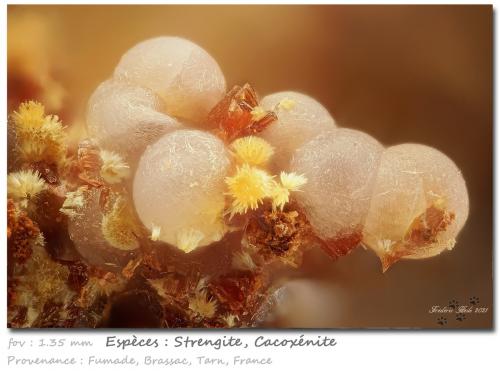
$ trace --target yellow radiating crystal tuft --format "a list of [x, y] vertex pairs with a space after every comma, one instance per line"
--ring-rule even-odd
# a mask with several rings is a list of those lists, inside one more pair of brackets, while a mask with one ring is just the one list
[[120, 155], [114, 152], [105, 150], [101, 150], [100, 155], [102, 162], [100, 173], [101, 177], [109, 184], [114, 184], [119, 183], [130, 175], [130, 168], [129, 166]]
[[239, 163], [246, 163], [257, 166], [266, 164], [274, 153], [274, 150], [272, 146], [264, 140], [255, 136], [247, 136], [238, 139], [233, 142], [230, 147], [235, 157]]
[[27, 207], [30, 200], [34, 199], [36, 196], [46, 188], [46, 183], [40, 176], [39, 171], [25, 170], [21, 170], [21, 171], [10, 173], [7, 178], [7, 190], [8, 196], [19, 202], [22, 207]]
[[21, 104], [18, 109], [10, 116], [15, 130], [16, 140], [16, 148], [21, 159], [25, 161], [45, 161], [48, 163], [55, 163], [59, 164], [63, 162], [65, 158], [66, 146], [65, 141], [66, 135], [58, 116], [54, 115], [45, 115], [44, 106], [40, 103], [33, 101], [29, 101]]
[[303, 175], [299, 175], [293, 172], [289, 173], [283, 172], [281, 172], [280, 177], [281, 183], [284, 187], [290, 191], [298, 191], [300, 187], [301, 187], [307, 183], [307, 178]]
[[44, 106], [40, 103], [35, 101], [29, 101], [21, 103], [17, 111], [12, 114], [12, 119], [18, 130], [26, 131], [39, 129], [44, 123], [45, 115], [45, 110]]
[[226, 314], [226, 315], [222, 317], [223, 320], [228, 328], [231, 328], [236, 327], [238, 320], [239, 322], [239, 318], [237, 315], [231, 314]]
[[194, 312], [195, 317], [212, 318], [215, 314], [217, 310], [217, 302], [212, 298], [208, 299], [206, 290], [206, 286], [207, 278], [203, 277], [198, 283], [193, 296], [188, 299], [188, 305], [190, 310]]
[[278, 209], [283, 210], [284, 205], [289, 202], [290, 191], [285, 187], [281, 184], [274, 182], [273, 185], [271, 197], [272, 199], [272, 205], [273, 209]]
[[106, 241], [112, 245], [112, 246], [121, 250], [133, 250], [139, 247], [139, 243], [137, 237], [140, 233], [138, 224], [132, 212], [123, 197], [119, 196], [115, 201], [110, 212], [102, 216], [101, 230]]
[[238, 214], [242, 214], [247, 213], [248, 209], [255, 210], [265, 197], [270, 197], [272, 188], [273, 177], [263, 170], [245, 164], [238, 168], [235, 175], [226, 178], [226, 183], [228, 186], [229, 190], [228, 194], [233, 198], [230, 210], [231, 216]]
[[279, 109], [283, 109], [287, 111], [289, 111], [295, 107], [296, 103], [294, 100], [287, 97], [285, 97], [279, 102], [278, 107]]
[[252, 271], [257, 268], [257, 267], [249, 253], [245, 251], [239, 251], [234, 254], [232, 260], [232, 265], [234, 269], [245, 271]]
[[289, 202], [290, 192], [299, 191], [299, 188], [307, 183], [307, 180], [304, 175], [298, 175], [295, 173], [289, 173], [281, 172], [280, 177], [281, 184], [273, 181], [273, 186], [271, 196], [273, 209], [278, 209], [283, 210], [285, 204]]
[[161, 227], [153, 223], [151, 229], [151, 234], [150, 239], [153, 241], [158, 241], [160, 237], [161, 233]]
[[196, 229], [187, 227], [181, 229], [177, 234], [177, 247], [186, 253], [188, 253], [196, 249], [205, 236], [202, 232]]

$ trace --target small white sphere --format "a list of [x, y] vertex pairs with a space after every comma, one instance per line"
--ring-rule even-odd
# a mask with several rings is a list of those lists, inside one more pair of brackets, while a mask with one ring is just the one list
[[315, 137], [325, 131], [334, 129], [336, 125], [334, 120], [327, 110], [319, 102], [308, 96], [297, 92], [289, 91], [285, 91], [272, 94], [264, 97], [261, 101], [260, 105], [267, 110], [274, 110], [278, 117], [278, 120], [270, 125], [259, 135], [271, 144], [275, 149], [275, 154], [273, 158], [273, 162], [277, 168], [281, 169], [286, 168], [294, 151], [302, 145]]
[[216, 61], [202, 48], [188, 40], [176, 37], [158, 37], [143, 41], [131, 48], [123, 55], [114, 72], [115, 77], [129, 81], [134, 84], [151, 89], [161, 97], [166, 103], [166, 112], [174, 116], [196, 124], [201, 124], [210, 110], [224, 95], [226, 88], [225, 80], [222, 72]]
[[230, 165], [230, 158], [223, 142], [211, 134], [196, 130], [180, 130], [167, 134], [147, 148], [140, 160], [134, 180], [133, 189], [134, 202], [138, 215], [145, 226], [151, 230], [158, 226], [159, 239], [188, 252], [199, 246], [204, 246], [221, 239], [225, 232], [222, 216], [224, 205], [225, 178]]
[[368, 210], [373, 186], [383, 146], [369, 135], [355, 130], [347, 129], [338, 129], [322, 134], [300, 147], [295, 153], [290, 164], [290, 170], [300, 174], [304, 174], [308, 181], [302, 188], [302, 192], [298, 192], [294, 195], [299, 203], [303, 208], [311, 224], [321, 238], [334, 241], [354, 233], [361, 233], [364, 218]]
[[127, 158], [140, 155], [148, 144], [152, 143], [165, 133], [181, 126], [175, 119], [163, 113], [164, 103], [153, 91], [121, 81], [111, 79], [100, 84], [92, 95], [88, 103], [87, 116], [87, 126], [90, 136], [95, 139], [100, 147], [114, 151], [123, 155]]

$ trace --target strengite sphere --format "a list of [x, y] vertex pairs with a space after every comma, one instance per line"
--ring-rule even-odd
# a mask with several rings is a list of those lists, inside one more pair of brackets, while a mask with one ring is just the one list
[[131, 223], [127, 223], [126, 228], [122, 231], [127, 234], [126, 243], [122, 244], [118, 243], [108, 235], [105, 227], [106, 219], [111, 215], [102, 207], [102, 200], [105, 198], [103, 189], [83, 187], [79, 192], [81, 199], [81, 207], [74, 211], [68, 221], [68, 230], [70, 237], [79, 253], [88, 263], [114, 270], [123, 268], [133, 255], [133, 251], [139, 248], [139, 242], [134, 235], [137, 231], [135, 227]]
[[291, 171], [304, 175], [309, 180], [303, 187], [301, 192], [296, 192], [296, 199], [303, 208], [318, 236], [327, 241], [335, 255], [346, 253], [360, 242], [363, 222], [369, 207], [373, 184], [383, 148], [381, 144], [367, 134], [352, 129], [337, 129], [318, 136], [298, 149], [292, 159], [290, 166]]
[[222, 141], [211, 134], [195, 130], [180, 130], [165, 135], [154, 144], [147, 148], [141, 159], [134, 179], [133, 190], [134, 201], [137, 212], [144, 225], [152, 231], [153, 237], [173, 245], [187, 252], [221, 239], [226, 232], [222, 217], [225, 187], [224, 180], [230, 164], [229, 155]]
[[111, 150], [121, 154], [128, 158], [141, 155], [147, 145], [155, 141], [158, 137], [175, 128], [179, 128], [180, 124], [173, 118], [163, 114], [164, 104], [160, 98], [149, 89], [114, 80], [107, 80], [98, 86], [88, 102], [87, 123], [89, 135], [97, 141], [101, 148]]
[[401, 258], [419, 259], [434, 256], [446, 249], [450, 249], [454, 246], [456, 237], [467, 219], [469, 206], [466, 186], [462, 174], [456, 166], [447, 156], [435, 149], [423, 145], [411, 144], [403, 144], [390, 147], [383, 153], [375, 184], [369, 213], [366, 220], [364, 242], [374, 250], [381, 259], [385, 269]]
[[114, 72], [115, 77], [129, 81], [133, 84], [151, 89], [161, 97], [166, 103], [166, 110], [169, 114], [197, 124], [204, 119], [212, 107], [225, 95], [225, 80], [220, 68], [215, 60], [204, 50], [197, 45], [187, 40], [176, 37], [158, 37], [141, 42], [130, 49], [123, 55]]
[[290, 91], [286, 92], [281, 92], [269, 95], [263, 98], [260, 105], [265, 109], [275, 111], [279, 119], [267, 127], [260, 135], [264, 139], [272, 145], [275, 149], [275, 154], [273, 161], [279, 169], [287, 166], [294, 151], [299, 147], [324, 131], [331, 130], [336, 127], [334, 120], [326, 109], [318, 102], [309, 96], [295, 92]]

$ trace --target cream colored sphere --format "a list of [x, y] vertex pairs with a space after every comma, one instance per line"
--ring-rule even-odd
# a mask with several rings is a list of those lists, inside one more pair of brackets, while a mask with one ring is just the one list
[[124, 80], [136, 85], [151, 89], [163, 99], [166, 105], [166, 113], [201, 126], [212, 107], [224, 96], [226, 89], [224, 76], [218, 64], [204, 49], [190, 41], [182, 38], [165, 36], [149, 39], [139, 43], [131, 48], [123, 55], [114, 72], [115, 78]]
[[336, 128], [335, 121], [325, 107], [313, 98], [301, 93], [290, 91], [286, 91], [276, 93], [266, 96], [262, 99], [260, 104], [264, 109], [273, 111], [277, 114], [278, 120], [270, 125], [259, 135], [271, 144], [275, 149], [275, 154], [273, 158], [273, 162], [278, 169], [287, 167], [292, 156], [295, 150], [305, 143], [322, 133]]
[[352, 129], [338, 129], [322, 134], [298, 148], [291, 161], [290, 170], [299, 174], [304, 174], [307, 179], [307, 184], [302, 187], [301, 192], [297, 192], [294, 196], [303, 208], [311, 224], [319, 236], [326, 240], [340, 238], [355, 232], [361, 232], [362, 226], [370, 204], [372, 189], [383, 148], [381, 144], [367, 134]]
[[221, 140], [211, 134], [196, 130], [180, 130], [167, 134], [147, 148], [140, 160], [133, 182], [133, 197], [137, 213], [145, 226], [152, 231], [157, 227], [159, 240], [172, 244], [187, 252], [219, 240], [224, 236], [225, 228], [222, 220], [225, 186], [224, 181], [230, 165], [229, 154]]
[[164, 102], [151, 90], [125, 82], [111, 79], [100, 84], [89, 99], [87, 111], [87, 127], [90, 137], [96, 140], [101, 148], [111, 150], [121, 154], [127, 158], [140, 156], [144, 150], [146, 146], [154, 142], [162, 135], [169, 131], [180, 127], [182, 125], [177, 120], [163, 113], [164, 109]]
[[409, 233], [415, 220], [423, 215], [431, 207], [435, 207], [447, 213], [451, 218], [451, 223], [442, 231], [435, 236], [436, 241], [431, 243], [412, 247], [411, 253], [402, 257], [410, 259], [420, 259], [434, 256], [445, 250], [453, 247], [457, 236], [464, 225], [468, 216], [469, 208], [468, 194], [465, 181], [460, 171], [450, 158], [441, 152], [428, 146], [416, 144], [402, 144], [387, 148], [382, 157], [374, 187], [370, 208], [365, 225], [365, 243], [369, 246], [381, 257], [389, 253], [399, 245], [407, 243]]

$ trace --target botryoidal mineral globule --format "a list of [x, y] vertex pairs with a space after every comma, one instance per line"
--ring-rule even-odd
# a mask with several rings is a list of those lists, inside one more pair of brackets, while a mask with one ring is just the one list
[[[159, 37], [139, 43], [124, 54], [110, 77], [96, 88], [89, 100], [86, 120], [89, 137], [81, 139], [79, 148], [66, 148], [65, 130], [57, 116], [46, 115], [43, 105], [32, 101], [24, 103], [10, 116], [9, 129], [14, 144], [8, 179], [9, 215], [9, 325], [15, 327], [93, 327], [98, 326], [161, 327], [235, 327], [258, 326], [274, 308], [269, 292], [276, 292], [274, 273], [279, 266], [298, 267], [306, 250], [319, 247], [335, 260], [363, 244], [379, 256], [384, 271], [399, 260], [428, 258], [452, 248], [467, 218], [469, 205], [466, 185], [458, 167], [444, 154], [425, 145], [405, 144], [386, 147], [364, 132], [339, 127], [328, 111], [312, 97], [288, 90], [259, 98], [249, 83], [227, 90], [224, 76], [217, 63], [206, 51], [190, 41], [175, 37]], [[51, 277], [40, 276], [32, 267], [43, 267], [42, 273]], [[30, 304], [27, 295], [38, 296]]]

